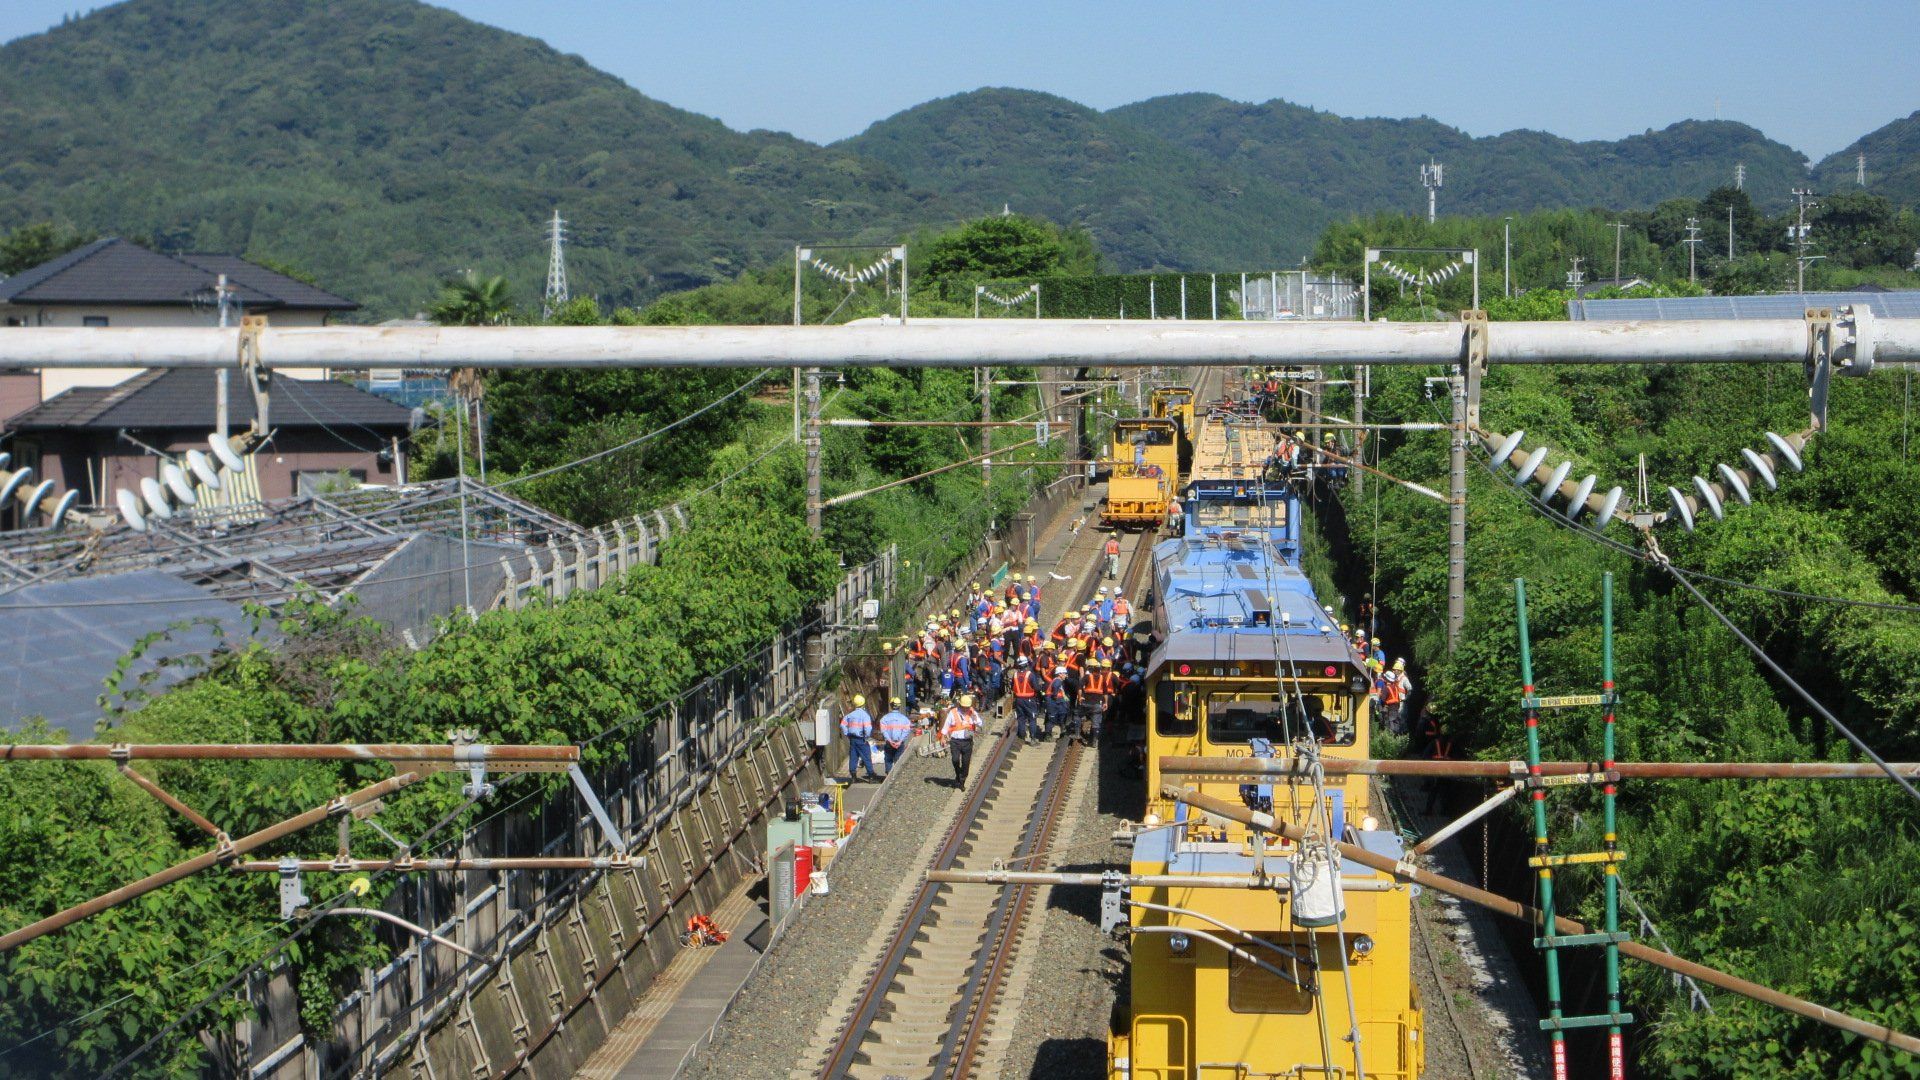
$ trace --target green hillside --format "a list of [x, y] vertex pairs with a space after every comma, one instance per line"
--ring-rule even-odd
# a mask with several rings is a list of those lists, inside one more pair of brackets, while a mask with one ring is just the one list
[[1785, 204], [1793, 187], [1805, 183], [1805, 156], [1748, 126], [1726, 121], [1687, 121], [1615, 141], [1574, 142], [1545, 132], [1520, 130], [1478, 139], [1433, 119], [1352, 119], [1280, 101], [1251, 106], [1206, 93], [1159, 97], [1113, 110], [1112, 116], [1200, 152], [1220, 164], [1258, 174], [1300, 190], [1339, 215], [1379, 211], [1424, 212], [1425, 201], [1418, 168], [1432, 158], [1446, 166], [1440, 205], [1443, 213], [1492, 214], [1553, 207], [1645, 207], [1676, 196], [1697, 197], [1732, 180], [1736, 163], [1747, 165], [1747, 188], [1764, 208]]
[[490, 28], [412, 0], [262, 0], [236, 5], [194, 0], [134, 0], [0, 47], [0, 229], [47, 218], [104, 233], [145, 236], [166, 247], [231, 250], [291, 263], [384, 316], [422, 308], [444, 276], [473, 266], [507, 273], [528, 301], [544, 279], [544, 222], [557, 204], [574, 223], [573, 276], [604, 298], [623, 302], [728, 276], [798, 240], [876, 228], [888, 234], [906, 217], [933, 213], [884, 168], [785, 135], [742, 132], [645, 97], [618, 80], [533, 39]]
[[1920, 110], [1906, 117], [1896, 120], [1866, 135], [1844, 149], [1822, 160], [1814, 169], [1815, 187], [1823, 192], [1856, 188], [1856, 156], [1861, 153], [1867, 154], [1868, 191], [1887, 198], [1898, 206], [1920, 207]]
[[1088, 228], [1118, 269], [1260, 266], [1296, 260], [1304, 251], [1302, 239], [1316, 234], [1327, 218], [1317, 202], [1289, 184], [1273, 183], [1168, 142], [1136, 126], [1062, 98], [1032, 91], [989, 88], [927, 102], [882, 121], [835, 146], [895, 168], [915, 185], [937, 191], [963, 213], [993, 212], [1005, 207]]

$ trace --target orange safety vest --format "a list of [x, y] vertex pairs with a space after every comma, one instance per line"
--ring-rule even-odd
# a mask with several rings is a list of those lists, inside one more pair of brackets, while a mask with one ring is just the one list
[[1105, 553], [1108, 555], [1116, 555], [1120, 553], [1120, 545], [1117, 538], [1109, 537], [1105, 545]]
[[1089, 697], [1103, 698], [1111, 693], [1111, 673], [1103, 669], [1099, 669], [1089, 673], [1085, 678], [1082, 685], [1082, 699]]
[[1398, 704], [1403, 700], [1405, 693], [1405, 684], [1397, 673], [1384, 680], [1383, 695], [1383, 701], [1389, 705]]
[[1013, 692], [1016, 697], [1025, 698], [1031, 698], [1037, 696], [1037, 691], [1033, 683], [1031, 671], [1021, 670], [1015, 672], [1012, 681]]
[[948, 712], [941, 730], [942, 737], [948, 739], [958, 738], [970, 740], [981, 725], [979, 714], [973, 710], [956, 707]]

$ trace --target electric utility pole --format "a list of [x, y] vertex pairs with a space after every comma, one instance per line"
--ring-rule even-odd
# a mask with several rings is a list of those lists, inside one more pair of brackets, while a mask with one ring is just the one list
[[1811, 260], [1807, 254], [1807, 249], [1811, 246], [1810, 235], [1810, 227], [1806, 221], [1806, 213], [1810, 206], [1817, 207], [1817, 203], [1809, 203], [1809, 199], [1815, 194], [1811, 189], [1797, 188], [1792, 191], [1797, 201], [1797, 221], [1792, 231], [1791, 238], [1798, 252], [1796, 260], [1797, 266], [1797, 291], [1804, 294], [1806, 267]]
[[1687, 219], [1686, 238], [1683, 242], [1687, 245], [1689, 254], [1689, 280], [1690, 284], [1696, 283], [1696, 255], [1697, 245], [1702, 242], [1699, 237], [1700, 231], [1697, 218], [1691, 217]]
[[1512, 216], [1504, 217], [1503, 234], [1503, 265], [1504, 295], [1508, 298], [1512, 298], [1511, 257], [1511, 230]]
[[1608, 222], [1608, 226], [1614, 229], [1616, 234], [1614, 269], [1613, 281], [1615, 286], [1619, 286], [1622, 280], [1622, 239], [1624, 230], [1627, 226], [1622, 222]]

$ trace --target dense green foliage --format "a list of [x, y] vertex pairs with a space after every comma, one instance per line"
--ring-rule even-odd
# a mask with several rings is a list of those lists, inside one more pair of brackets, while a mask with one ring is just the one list
[[[1506, 761], [1523, 755], [1512, 578], [1528, 579], [1536, 678], [1544, 693], [1586, 692], [1599, 683], [1600, 573], [1616, 574], [1618, 680], [1623, 690], [1620, 757], [1626, 760], [1815, 760], [1848, 756], [1841, 740], [1766, 679], [1749, 653], [1658, 570], [1565, 529], [1509, 484], [1476, 467], [1470, 475], [1468, 628], [1459, 651], [1445, 655], [1445, 510], [1388, 484], [1346, 498], [1346, 516], [1362, 559], [1376, 549], [1381, 606], [1404, 626], [1408, 655], [1424, 659], [1434, 710], [1476, 756]], [[1629, 783], [1621, 800], [1624, 879], [1681, 955], [1905, 1031], [1920, 1026], [1920, 876], [1914, 859], [1920, 811], [1890, 783]], [[1856, 600], [1914, 602], [1917, 570], [1901, 538], [1920, 525], [1920, 465], [1906, 454], [1902, 377], [1882, 375], [1836, 387], [1832, 431], [1812, 444], [1807, 472], [1690, 536], [1663, 530], [1660, 538], [1677, 565], [1780, 589]], [[1519, 428], [1609, 484], [1631, 485], [1637, 457], [1644, 452], [1655, 491], [1727, 460], [1766, 431], [1805, 427], [1805, 392], [1797, 371], [1710, 367], [1505, 369], [1495, 368], [1485, 387], [1485, 423], [1492, 431]], [[1920, 702], [1910, 675], [1920, 660], [1920, 619], [1910, 612], [1848, 607], [1708, 584], [1707, 592], [1795, 676], [1890, 760], [1920, 755]], [[1627, 965], [1642, 1071], [1662, 1077], [1915, 1076], [1911, 1059], [1711, 989], [1716, 1013], [1692, 1013], [1663, 973]], [[1390, 434], [1376, 450], [1386, 472], [1436, 485], [1445, 472], [1445, 434]], [[1418, 371], [1376, 370], [1370, 418], [1437, 420]], [[1581, 710], [1549, 713], [1542, 727], [1546, 757], [1585, 760], [1599, 753], [1598, 715]], [[1570, 792], [1554, 796], [1556, 851], [1598, 849], [1597, 797]], [[1589, 919], [1598, 913], [1598, 875], [1574, 869], [1559, 878], [1567, 902]], [[1551, 319], [1565, 294], [1545, 293], [1541, 310], [1512, 305], [1513, 316]]]
[[[1796, 284], [1795, 258], [1785, 238], [1794, 210], [1764, 215], [1741, 190], [1719, 187], [1700, 199], [1671, 199], [1645, 211], [1555, 210], [1513, 215], [1511, 219], [1483, 217], [1442, 218], [1430, 226], [1421, 218], [1382, 214], [1330, 226], [1317, 243], [1313, 263], [1359, 280], [1366, 247], [1469, 248], [1479, 251], [1481, 303], [1500, 318], [1557, 318], [1565, 316], [1565, 284], [1576, 255], [1589, 286], [1612, 280], [1617, 239], [1621, 278], [1654, 281], [1667, 296], [1689, 292], [1686, 221], [1697, 219], [1701, 241], [1694, 253], [1697, 287], [1723, 295], [1792, 290]], [[1808, 289], [1835, 289], [1873, 280], [1891, 287], [1920, 288], [1920, 275], [1910, 269], [1911, 252], [1920, 242], [1920, 212], [1899, 210], [1878, 196], [1842, 192], [1808, 214], [1815, 253], [1825, 257], [1807, 269]], [[1372, 276], [1374, 312], [1396, 318], [1415, 318], [1416, 297], [1439, 313], [1456, 313], [1471, 306], [1473, 275], [1466, 271], [1426, 291], [1402, 285], [1376, 267]], [[1510, 224], [1513, 291], [1538, 295], [1513, 298], [1534, 314], [1503, 305], [1505, 234]], [[1439, 268], [1450, 256], [1390, 253], [1386, 256], [1414, 272]], [[1726, 258], [1728, 210], [1732, 210], [1734, 258]], [[1616, 236], [1612, 221], [1626, 226]]]

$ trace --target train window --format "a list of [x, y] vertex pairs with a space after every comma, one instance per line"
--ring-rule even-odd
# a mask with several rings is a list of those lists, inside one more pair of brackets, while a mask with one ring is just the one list
[[[1258, 737], [1282, 744], [1286, 741], [1288, 720], [1298, 725], [1302, 703], [1294, 700], [1290, 691], [1287, 707], [1270, 697], [1239, 701], [1240, 695], [1229, 693], [1209, 697], [1207, 738], [1215, 744], [1245, 744]], [[1310, 693], [1301, 694], [1309, 728], [1321, 743], [1340, 746], [1353, 745], [1356, 734], [1353, 697]]]
[[1313, 996], [1306, 988], [1314, 984], [1315, 969], [1307, 961], [1314, 959], [1315, 939], [1312, 933], [1266, 933], [1253, 935], [1292, 953], [1301, 959], [1294, 959], [1272, 949], [1248, 945], [1245, 951], [1296, 980], [1291, 982], [1237, 954], [1228, 954], [1228, 1008], [1235, 1013], [1278, 1013], [1303, 1014], [1311, 1011]]
[[1157, 735], [1167, 737], [1190, 737], [1197, 733], [1198, 725], [1191, 702], [1191, 694], [1171, 680], [1161, 680], [1155, 688], [1155, 730]]

